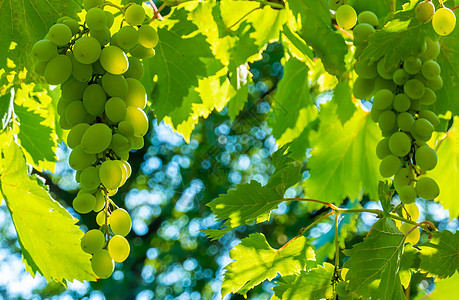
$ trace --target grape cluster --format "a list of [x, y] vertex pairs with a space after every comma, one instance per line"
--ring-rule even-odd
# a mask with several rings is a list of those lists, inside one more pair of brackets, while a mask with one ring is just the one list
[[[380, 172], [383, 177], [394, 177], [394, 186], [402, 202], [406, 204], [414, 202], [417, 196], [430, 200], [436, 198], [439, 194], [439, 187], [432, 178], [425, 176], [425, 172], [433, 169], [437, 163], [437, 156], [435, 151], [426, 144], [431, 137], [435, 127], [439, 124], [439, 118], [431, 111], [424, 107], [436, 102], [436, 92], [444, 86], [440, 74], [441, 70], [439, 65], [435, 60], [440, 51], [439, 43], [427, 38], [424, 45], [417, 54], [406, 57], [396, 69], [386, 69], [384, 57], [375, 63], [369, 64], [368, 61], [358, 60], [355, 65], [355, 71], [358, 76], [354, 86], [354, 97], [361, 99], [373, 99], [371, 114], [372, 119], [378, 123], [384, 137], [378, 144], [376, 150], [377, 156], [381, 159]], [[358, 48], [366, 43], [365, 39], [360, 39], [360, 35], [355, 32], [362, 25], [374, 30], [377, 18], [372, 12], [362, 12], [359, 16], [359, 24], [354, 29], [355, 42], [357, 46], [356, 59], [361, 52]], [[363, 23], [363, 13], [368, 17], [364, 18], [372, 23]]]
[[435, 11], [435, 7], [431, 0], [419, 2], [415, 9], [415, 16], [417, 20], [421, 23], [427, 23], [432, 20], [432, 25], [435, 32], [439, 35], [443, 36], [448, 35], [454, 30], [456, 22], [456, 18], [452, 10], [441, 5], [441, 8]]
[[153, 56], [158, 37], [156, 30], [147, 24], [145, 9], [138, 4], [129, 4], [120, 9], [124, 16], [123, 25], [113, 36], [110, 29], [114, 22], [114, 15], [103, 8], [110, 3], [102, 0], [84, 0], [84, 7], [87, 12], [84, 25], [69, 17], [62, 17], [49, 30], [47, 35], [33, 46], [32, 53], [36, 60], [35, 71], [44, 77], [49, 84], [61, 86], [61, 96], [57, 108], [62, 129], [70, 130], [67, 137], [67, 144], [72, 150], [69, 159], [69, 165], [76, 170], [76, 181], [80, 183], [81, 189], [73, 201], [73, 207], [80, 215], [98, 211], [96, 220], [100, 228], [89, 230], [81, 239], [81, 246], [84, 251], [93, 255], [91, 261], [94, 272], [99, 278], [108, 278], [114, 270], [114, 262], [123, 262], [128, 256], [130, 251], [129, 242], [124, 238], [131, 230], [131, 218], [125, 210], [118, 208], [110, 198], [124, 184], [131, 174], [131, 168], [128, 161], [130, 149], [141, 149], [144, 144], [143, 136], [147, 133], [149, 125], [148, 119], [144, 111], [147, 103], [146, 91], [140, 80], [143, 76], [144, 70], [141, 59]]

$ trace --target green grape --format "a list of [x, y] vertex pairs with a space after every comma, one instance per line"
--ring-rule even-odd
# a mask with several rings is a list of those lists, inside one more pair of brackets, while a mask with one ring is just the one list
[[72, 127], [84, 121], [87, 114], [87, 112], [85, 109], [82, 101], [73, 101], [66, 107], [65, 112], [65, 118], [69, 125]]
[[104, 279], [109, 278], [113, 272], [115, 264], [110, 255], [108, 251], [104, 249], [102, 249], [94, 254], [91, 260], [91, 265], [94, 272], [99, 278]]
[[128, 137], [129, 138], [134, 136], [134, 128], [132, 124], [130, 122], [126, 121], [123, 121], [118, 124], [118, 131], [126, 137]]
[[402, 157], [406, 155], [410, 152], [411, 148], [411, 141], [410, 137], [406, 134], [402, 132], [396, 132], [390, 137], [389, 142], [389, 147], [392, 153], [397, 156]]
[[408, 56], [403, 63], [403, 68], [407, 74], [414, 75], [419, 73], [420, 72], [421, 72], [422, 67], [422, 63], [421, 59], [415, 56]]
[[374, 27], [376, 27], [379, 25], [379, 21], [377, 15], [370, 11], [364, 11], [359, 14], [357, 19], [359, 24], [368, 24]]
[[[405, 239], [405, 243], [410, 243], [413, 245], [417, 244], [419, 241], [420, 237], [420, 233], [419, 228], [415, 228], [411, 233], [407, 235]], [[413, 224], [405, 223], [403, 223], [400, 228], [400, 231], [404, 234], [408, 233], [414, 226]]]
[[52, 26], [51, 27], [48, 32], [47, 37], [49, 40], [58, 46], [63, 46], [69, 43], [72, 36], [72, 32], [70, 28], [67, 25], [63, 24], [56, 24]]
[[96, 161], [96, 157], [95, 155], [86, 153], [82, 148], [81, 145], [77, 145], [70, 154], [69, 159], [69, 163], [70, 167], [78, 171], [82, 170], [88, 166], [93, 165]]
[[61, 84], [69, 78], [72, 72], [72, 63], [69, 57], [65, 55], [61, 54], [53, 57], [48, 63], [45, 69], [44, 75], [45, 79], [48, 83], [48, 84], [55, 85]]
[[398, 190], [397, 191], [399, 195], [400, 200], [402, 203], [407, 204], [413, 203], [416, 199], [416, 191], [414, 187], [410, 185], [407, 185], [402, 187]]
[[127, 168], [125, 164], [124, 165], [124, 160], [114, 160], [119, 166], [122, 171], [122, 178], [120, 186], [124, 185], [124, 184], [128, 178], [129, 177]]
[[380, 59], [377, 64], [377, 71], [380, 76], [384, 79], [389, 80], [393, 80], [393, 72], [388, 71], [385, 66], [385, 58], [381, 59]]
[[83, 194], [78, 194], [73, 201], [73, 207], [75, 211], [81, 214], [86, 214], [90, 212], [94, 209], [96, 201], [95, 197], [93, 195], [86, 193], [81, 193]]
[[117, 46], [125, 50], [128, 50], [132, 48], [136, 45], [138, 41], [139, 35], [138, 31], [135, 28], [131, 26], [126, 26], [121, 28], [118, 32], [116, 36], [116, 42]]
[[414, 203], [409, 203], [411, 204], [406, 204], [402, 207], [405, 209], [402, 209], [402, 217], [415, 221], [417, 221], [419, 217], [419, 210], [416, 204]]
[[85, 108], [88, 113], [94, 116], [102, 116], [104, 111], [107, 98], [104, 89], [101, 85], [97, 84], [91, 84], [84, 90], [83, 99], [83, 103]]
[[99, 41], [100, 45], [104, 46], [108, 44], [110, 42], [111, 38], [111, 34], [110, 29], [106, 26], [105, 26], [100, 30], [90, 30], [90, 35]]
[[129, 151], [114, 151], [116, 155], [117, 155], [119, 159], [126, 160], [130, 159], [129, 158]]
[[421, 54], [421, 58], [424, 60], [428, 60], [437, 58], [440, 53], [440, 45], [438, 41], [433, 41], [429, 38], [426, 38], [426, 48], [425, 52]]
[[[105, 213], [104, 211], [100, 211], [96, 216], [96, 223], [100, 226], [104, 226], [105, 224]], [[109, 225], [109, 218], [107, 218], [107, 225]]]
[[419, 99], [420, 103], [421, 104], [426, 105], [430, 105], [436, 102], [436, 96], [435, 92], [431, 89], [427, 87], [425, 87], [425, 91], [423, 96]]
[[73, 48], [73, 52], [75, 59], [84, 64], [91, 64], [95, 62], [99, 59], [101, 52], [101, 46], [99, 42], [93, 37], [86, 36], [81, 38], [76, 41]]
[[377, 71], [376, 64], [372, 63], [373, 64], [368, 64], [368, 61], [364, 61], [360, 60], [358, 61], [357, 61], [354, 67], [355, 72], [361, 77], [365, 79], [374, 79], [378, 75]]
[[390, 177], [396, 174], [396, 172], [400, 169], [401, 163], [400, 158], [394, 155], [388, 155], [381, 161], [379, 171], [380, 169], [380, 174], [384, 177]]
[[443, 81], [441, 77], [442, 76], [436, 76], [436, 77], [432, 79], [426, 80], [425, 85], [427, 87], [433, 90], [433, 91], [437, 91], [443, 88]]
[[70, 18], [68, 18], [62, 21], [62, 23], [66, 25], [70, 28], [72, 35], [76, 35], [80, 30], [78, 21], [75, 21], [77, 20]]
[[114, 16], [111, 12], [107, 11], [104, 11], [104, 12], [106, 15], [107, 20], [106, 25], [110, 29], [114, 22]]
[[373, 99], [373, 105], [376, 109], [380, 110], [384, 110], [389, 108], [392, 104], [394, 97], [393, 93], [389, 90], [385, 89], [381, 89], [376, 92]]
[[86, 129], [90, 127], [90, 125], [86, 123], [81, 123], [79, 124], [78, 124], [73, 127], [72, 128], [67, 136], [67, 144], [69, 148], [73, 149], [80, 144], [82, 136], [86, 130]]
[[97, 31], [98, 30], [103, 30], [105, 26], [106, 27], [107, 23], [107, 19], [106, 15], [103, 10], [97, 7], [93, 7], [87, 11], [85, 18], [86, 23], [89, 29]]
[[50, 60], [55, 56], [57, 55], [57, 49], [56, 45], [49, 40], [45, 39], [44, 39], [35, 43], [32, 49], [32, 54], [35, 59], [39, 62], [46, 62]]
[[418, 148], [415, 153], [415, 159], [416, 163], [422, 170], [426, 171], [434, 169], [437, 163], [437, 156], [435, 150], [426, 145]]
[[101, 65], [99, 60], [98, 60], [92, 64], [93, 72], [94, 74], [99, 75], [103, 75], [107, 73], [105, 69]]
[[129, 79], [126, 79], [128, 86], [128, 93], [125, 98], [126, 105], [128, 106], [132, 106], [137, 107], [143, 109], [145, 108], [147, 102], [147, 98], [146, 91], [142, 83], [136, 79], [132, 78], [127, 78]]
[[374, 27], [368, 24], [359, 24], [354, 27], [353, 31], [354, 35], [354, 44], [356, 45], [360, 45], [366, 42], [371, 34], [375, 32], [375, 31]]
[[435, 8], [432, 2], [430, 1], [422, 1], [416, 6], [415, 10], [415, 14], [416, 20], [417, 18], [420, 23], [426, 23], [430, 21], [432, 19], [435, 12]]
[[114, 235], [110, 240], [108, 244], [108, 250], [110, 255], [116, 263], [117, 262], [122, 262], [126, 260], [129, 255], [130, 251], [130, 247], [128, 242], [123, 236], [119, 235]]
[[389, 110], [386, 110], [381, 113], [378, 119], [379, 126], [382, 132], [390, 132], [396, 128], [396, 116], [394, 112]]
[[351, 29], [356, 24], [357, 20], [357, 14], [353, 7], [349, 5], [342, 5], [336, 10], [336, 14], [335, 15], [338, 26], [344, 29]]
[[82, 170], [80, 176], [80, 183], [82, 187], [82, 188], [90, 190], [96, 189], [99, 187], [100, 183], [99, 172], [97, 168], [92, 166], [89, 166]]
[[152, 27], [148, 25], [143, 25], [145, 26], [141, 26], [138, 30], [138, 40], [139, 44], [146, 48], [153, 48], [157, 45], [159, 41], [159, 37], [157, 31]]
[[47, 62], [39, 61], [37, 62], [36, 62], [34, 66], [34, 70], [38, 75], [43, 76], [44, 76], [45, 70], [46, 70]]
[[105, 107], [105, 112], [108, 119], [113, 122], [116, 123], [124, 120], [126, 116], [127, 109], [124, 100], [118, 97], [112, 97], [106, 102]]
[[411, 105], [411, 101], [410, 100], [405, 94], [401, 93], [402, 94], [397, 94], [394, 98], [393, 104], [393, 108], [398, 112], [403, 112], [408, 111]]
[[107, 94], [112, 97], [118, 97], [123, 98], [127, 96], [128, 92], [128, 84], [126, 80], [123, 75], [115, 75], [108, 73], [107, 73], [103, 75], [102, 80], [101, 82], [104, 89]]
[[95, 194], [96, 202], [95, 206], [93, 210], [94, 212], [98, 212], [102, 210], [104, 208], [105, 204], [105, 197], [102, 191], [99, 188]]
[[84, 9], [87, 11], [92, 8], [95, 7], [99, 6], [103, 4], [104, 0], [84, 0], [83, 5], [84, 5]]
[[115, 75], [119, 75], [125, 73], [128, 68], [128, 60], [126, 55], [123, 50], [115, 46], [109, 46], [104, 48], [101, 52], [100, 57], [100, 62], [103, 68], [108, 72]]
[[421, 45], [414, 48], [412, 52], [413, 55], [418, 56], [423, 60], [422, 55], [426, 52], [427, 48], [427, 44], [424, 40], [424, 43], [421, 43]]
[[144, 146], [144, 138], [140, 136], [134, 136], [133, 139], [133, 144], [132, 149], [142, 149]]
[[434, 130], [434, 128], [432, 124], [426, 119], [422, 118], [420, 118], [415, 121], [413, 129], [414, 133], [422, 137], [426, 137], [426, 139], [425, 141], [429, 140]]
[[364, 79], [360, 77], [358, 77], [355, 82], [353, 88], [353, 93], [356, 98], [361, 99], [366, 99], [370, 97], [374, 90], [374, 85], [375, 81], [372, 79]]
[[154, 56], [155, 54], [155, 50], [151, 48], [146, 48], [139, 44], [138, 44], [130, 50], [130, 54], [135, 57], [141, 59], [149, 58]]
[[434, 127], [438, 126], [440, 123], [440, 121], [437, 115], [433, 112], [429, 110], [423, 110], [419, 112], [419, 118], [423, 118], [428, 120], [433, 126]]
[[122, 159], [122, 163], [124, 164], [127, 174], [126, 172], [126, 179], [127, 179], [131, 176], [132, 172], [132, 169], [129, 163], [127, 162], [129, 161], [123, 160]]
[[140, 25], [144, 22], [146, 14], [144, 8], [141, 6], [136, 4], [132, 4], [126, 9], [125, 14], [125, 19], [128, 24], [132, 26], [136, 26]]
[[85, 88], [86, 90], [87, 84], [79, 81], [71, 77], [65, 82], [61, 85], [61, 97], [65, 99], [70, 102], [71, 101], [78, 100], [82, 99]]
[[426, 61], [425, 61], [422, 67], [422, 73], [425, 78], [430, 80], [434, 80], [436, 77], [440, 75], [441, 70], [440, 66], [436, 61], [432, 60], [428, 60]]
[[117, 32], [113, 34], [110, 41], [110, 46], [120, 47], [119, 46], [117, 43], [117, 37], [118, 33]]
[[370, 114], [371, 117], [374, 122], [378, 122], [378, 119], [380, 115], [383, 111], [384, 110], [377, 110], [376, 108], [372, 107]]
[[104, 235], [100, 230], [96, 229], [92, 229], [85, 233], [82, 239], [81, 240], [81, 247], [85, 253], [93, 254], [103, 249], [105, 243], [105, 239]]
[[436, 33], [442, 36], [448, 35], [454, 30], [456, 23], [456, 18], [452, 10], [448, 8], [444, 7], [442, 7], [436, 11], [433, 17], [432, 24], [433, 27]]
[[66, 56], [67, 55], [71, 58], [72, 64], [72, 75], [76, 80], [81, 82], [86, 83], [90, 81], [93, 75], [93, 69], [91, 64], [84, 64], [78, 61], [71, 52], [67, 52]]
[[69, 130], [73, 127], [67, 122], [65, 117], [60, 117], [59, 122], [60, 127], [65, 130]]
[[139, 80], [143, 77], [144, 72], [144, 68], [142, 62], [137, 58], [132, 56], [128, 58], [129, 64], [128, 70], [124, 73], [124, 77], [127, 78], [133, 78]]
[[132, 124], [134, 128], [134, 136], [143, 136], [147, 133], [149, 125], [148, 119], [144, 111], [139, 108], [135, 107], [127, 107], [127, 112], [125, 120]]
[[65, 116], [65, 109], [67, 108], [68, 104], [77, 100], [68, 100], [64, 98], [61, 97], [58, 101], [57, 107], [57, 111], [60, 117]]
[[122, 171], [119, 165], [114, 161], [110, 160], [107, 160], [102, 163], [100, 168], [99, 171], [99, 175], [101, 182], [104, 186], [106, 188], [110, 190], [118, 188], [121, 184], [122, 180]]
[[112, 136], [112, 140], [110, 146], [110, 148], [116, 151], [128, 151], [130, 150], [132, 145], [129, 141], [124, 135], [116, 133]]
[[393, 77], [392, 78], [394, 83], [400, 86], [402, 86], [408, 81], [410, 77], [408, 73], [407, 73], [402, 69], [398, 69], [393, 73]]
[[394, 186], [397, 191], [401, 189], [404, 186], [411, 185], [411, 184], [413, 180], [413, 176], [412, 172], [409, 168], [403, 167], [398, 170], [395, 174], [393, 184], [394, 182]]
[[376, 148], [376, 153], [379, 159], [382, 159], [391, 154], [391, 152], [389, 148], [389, 138], [385, 138], [381, 140], [380, 140]]
[[110, 144], [112, 135], [112, 130], [105, 124], [101, 123], [97, 123], [90, 126], [85, 132], [82, 137], [81, 142], [81, 146], [84, 151], [90, 154], [96, 154], [102, 152], [107, 149]]
[[404, 92], [409, 98], [414, 99], [421, 99], [425, 92], [425, 87], [423, 83], [420, 80], [416, 79], [411, 79], [404, 84], [403, 88]]
[[438, 186], [434, 179], [433, 179], [429, 177], [423, 177], [419, 178], [416, 184], [415, 188], [418, 196], [427, 200], [432, 200], [436, 198], [439, 195], [440, 191]]
[[112, 212], [112, 213], [109, 218], [110, 220], [110, 226], [114, 234], [117, 235], [125, 236], [130, 232], [131, 228], [131, 219], [128, 212], [126, 210], [122, 209], [117, 209]]

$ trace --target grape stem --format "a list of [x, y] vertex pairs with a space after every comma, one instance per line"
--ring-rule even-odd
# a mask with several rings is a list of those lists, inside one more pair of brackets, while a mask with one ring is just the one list
[[159, 8], [158, 8], [152, 0], [149, 0], [149, 2], [153, 9], [154, 13], [153, 17], [152, 17], [151, 21], [155, 20], [156, 18], [160, 20], [163, 20], [163, 18], [160, 13], [164, 8], [166, 5], [165, 1]]
[[124, 9], [121, 7], [115, 4], [108, 1], [105, 1], [102, 5], [102, 7], [107, 6], [111, 6], [117, 8], [124, 16], [125, 12]]
[[453, 11], [459, 8], [459, 6], [457, 6], [455, 7], [450, 9]]
[[390, 9], [392, 13], [395, 13], [396, 11], [396, 0], [391, 0], [390, 3]]
[[[334, 212], [335, 215], [334, 224], [335, 237], [334, 235], [335, 251], [335, 261], [334, 274], [335, 278], [339, 278], [339, 261], [340, 263], [339, 252], [340, 250], [338, 236], [339, 233], [338, 228], [339, 218], [340, 212], [336, 210]], [[335, 291], [335, 299], [337, 299], [336, 286], [336, 281], [333, 282], [333, 287]]]
[[260, 7], [257, 7], [251, 10], [244, 15], [238, 20], [233, 24], [225, 29], [227, 30], [225, 31], [228, 31], [233, 27], [237, 25], [239, 23], [245, 18], [253, 12], [259, 9], [261, 9], [261, 5]]
[[354, 40], [354, 36], [350, 33], [342, 28], [336, 24], [333, 26], [340, 31], [342, 33], [348, 37], [352, 40]]

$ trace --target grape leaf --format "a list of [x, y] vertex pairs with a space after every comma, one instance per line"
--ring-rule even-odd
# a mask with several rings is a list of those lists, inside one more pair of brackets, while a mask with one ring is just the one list
[[436, 35], [433, 30], [431, 23], [424, 24], [420, 24], [418, 20], [414, 18], [414, 9], [412, 10], [399, 12], [395, 14], [393, 19], [386, 24], [382, 30], [378, 30], [369, 37], [368, 45], [364, 50], [359, 59], [371, 63], [376, 61], [385, 56], [385, 65], [387, 69], [392, 69], [399, 65], [400, 61], [412, 54], [413, 49], [420, 49], [425, 42], [425, 37], [430, 37], [434, 39]]
[[230, 258], [235, 260], [226, 266], [222, 286], [222, 297], [232, 292], [246, 295], [248, 291], [266, 279], [270, 280], [277, 276], [278, 273], [284, 276], [292, 274], [297, 274], [307, 266], [308, 262], [314, 261], [314, 251], [308, 244], [306, 238], [303, 236], [297, 238], [282, 248], [274, 249], [269, 245], [264, 235], [260, 233], [254, 233], [241, 240], [241, 243], [235, 247], [230, 252]]
[[42, 124], [46, 119], [32, 111], [24, 107], [15, 105], [15, 113], [18, 117], [20, 121], [20, 130], [18, 136], [22, 146], [31, 156], [35, 164], [38, 165], [40, 161], [50, 161], [52, 162], [56, 160], [54, 150], [56, 146], [52, 137], [51, 136], [53, 132], [52, 128]]
[[457, 204], [457, 196], [459, 193], [459, 184], [451, 184], [454, 182], [459, 182], [459, 170], [457, 167], [459, 164], [459, 117], [454, 117], [454, 123], [447, 133], [441, 136], [437, 143], [437, 151], [438, 161], [437, 165], [433, 170], [428, 172], [427, 175], [435, 179], [440, 189], [440, 195], [435, 199], [442, 204], [444, 208], [449, 210], [449, 214], [451, 218], [455, 218], [459, 216], [459, 207]]
[[328, 263], [324, 263], [324, 266], [319, 266], [308, 271], [302, 271], [298, 276], [291, 275], [286, 277], [290, 277], [289, 282], [284, 283], [280, 281], [278, 287], [273, 288], [276, 296], [280, 299], [302, 299], [306, 300], [327, 299], [332, 299], [334, 294], [332, 280], [334, 273], [334, 266]]
[[[70, 1], [66, 0], [47, 1], [35, 0], [29, 0], [27, 1], [0, 1], [0, 70], [6, 67], [7, 58], [13, 60], [15, 64], [21, 68], [33, 69], [34, 62], [31, 53], [31, 49], [34, 43], [45, 36], [48, 30], [55, 22], [60, 17], [66, 15], [75, 17], [77, 12], [81, 9], [81, 4], [74, 0]], [[11, 42], [17, 43], [13, 49], [9, 51]]]
[[[350, 0], [348, 4], [352, 6], [358, 13], [365, 10], [369, 10], [376, 14], [380, 18], [384, 19], [392, 11], [391, 9], [392, 1], [378, 1], [358, 0]], [[395, 0], [396, 4], [396, 10], [401, 10], [404, 3], [409, 2], [409, 0]]]
[[378, 199], [377, 186], [380, 179], [379, 170], [379, 161], [375, 153], [376, 146], [381, 137], [378, 127], [371, 119], [368, 113], [360, 109], [356, 111], [350, 120], [343, 125], [336, 114], [336, 107], [332, 102], [322, 107], [319, 131], [310, 133], [310, 141], [313, 148], [308, 163], [310, 170], [310, 178], [304, 182], [306, 196], [315, 199], [340, 204], [344, 198], [355, 199], [361, 192], [363, 187], [372, 199]]
[[[373, 225], [371, 230], [363, 242], [354, 245], [352, 249], [348, 249], [343, 252], [350, 257], [342, 266], [349, 269], [346, 278], [350, 282], [349, 286], [351, 290], [356, 292], [360, 295], [368, 296], [377, 299], [397, 299], [401, 289], [400, 279], [398, 273], [400, 266], [405, 237], [397, 228], [393, 220], [386, 218], [382, 218]], [[376, 280], [380, 280], [377, 290], [368, 287]]]
[[457, 232], [453, 233], [445, 229], [443, 232], [435, 232], [429, 241], [421, 246], [421, 253], [420, 257], [421, 261], [420, 268], [439, 278], [446, 278], [452, 276], [456, 271], [459, 272], [459, 233]]
[[150, 71], [158, 75], [157, 87], [153, 90], [152, 105], [156, 117], [160, 120], [177, 108], [181, 106], [184, 98], [188, 95], [191, 87], [198, 87], [198, 78], [213, 74], [207, 74], [206, 65], [201, 58], [213, 58], [210, 46], [207, 42], [205, 36], [199, 33], [192, 35], [198, 28], [192, 22], [187, 20], [187, 11], [184, 9], [173, 10], [172, 15], [162, 28], [158, 28], [159, 42], [155, 49], [157, 54], [150, 61], [149, 65], [155, 68]]
[[332, 101], [334, 101], [338, 106], [337, 112], [340, 119], [343, 124], [349, 120], [352, 116], [356, 110], [356, 107], [352, 100], [353, 99], [352, 95], [352, 91], [348, 79], [339, 82], [334, 89]]
[[17, 233], [27, 271], [34, 276], [37, 271], [49, 281], [53, 280], [64, 283], [64, 279], [72, 281], [76, 279], [80, 281], [96, 279], [91, 267], [90, 260], [91, 256], [83, 251], [80, 246], [80, 240], [83, 234], [75, 224], [79, 221], [74, 218], [57, 202], [51, 198], [47, 192], [28, 176], [25, 160], [19, 146], [14, 143], [10, 134], [7, 140], [3, 139], [1, 143], [0, 188], [12, 217]]
[[11, 120], [13, 111], [13, 98], [12, 98], [10, 93], [8, 92], [7, 94], [0, 96], [0, 112], [1, 126], [1, 130], [5, 130]]
[[325, 1], [317, 0], [292, 0], [288, 2], [289, 8], [297, 21], [302, 27], [297, 31], [299, 35], [308, 45], [312, 47], [316, 54], [323, 62], [326, 71], [333, 75], [340, 76], [345, 72], [345, 68], [344, 55], [348, 52], [348, 48], [343, 37], [331, 28], [331, 17], [328, 6]]

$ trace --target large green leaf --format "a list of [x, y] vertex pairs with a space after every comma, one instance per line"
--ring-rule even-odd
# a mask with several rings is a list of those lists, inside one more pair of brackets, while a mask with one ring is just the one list
[[[369, 233], [363, 242], [354, 245], [352, 249], [345, 250], [344, 253], [350, 257], [343, 266], [349, 269], [345, 279], [349, 281], [349, 286], [351, 290], [356, 292], [360, 295], [365, 295], [377, 299], [399, 299], [402, 290], [398, 272], [400, 267], [405, 237], [397, 228], [394, 221], [388, 218], [382, 218], [373, 225]], [[377, 280], [380, 280], [377, 289], [370, 289], [371, 285]]]
[[0, 185], [2, 194], [12, 217], [17, 233], [27, 271], [34, 276], [38, 272], [44, 276], [48, 281], [53, 280], [64, 283], [64, 280], [72, 281], [76, 279], [80, 281], [96, 279], [90, 264], [90, 256], [81, 249], [80, 243], [83, 233], [75, 224], [79, 221], [73, 217], [40, 186], [28, 176], [25, 160], [19, 146], [14, 143], [10, 135], [6, 140], [4, 135], [1, 141]]
[[[25, 67], [30, 70], [32, 69], [34, 62], [31, 55], [31, 49], [34, 43], [45, 36], [48, 30], [60, 16], [68, 15], [75, 18], [77, 12], [81, 9], [81, 1], [71, 0], [60, 0], [48, 1], [36, 0], [16, 1], [6, 0], [0, 2], [0, 69], [6, 68], [6, 59], [9, 58], [13, 60], [15, 64], [21, 68]], [[16, 43], [14, 50], [9, 51], [11, 41]]]
[[10, 122], [12, 117], [13, 109], [14, 105], [13, 104], [13, 98], [12, 98], [10, 93], [9, 92], [4, 95], [0, 96], [0, 114], [1, 124], [0, 130], [2, 130], [6, 129], [6, 128]]
[[324, 266], [319, 266], [308, 271], [302, 271], [298, 276], [290, 275], [287, 282], [279, 282], [279, 286], [274, 288], [275, 295], [280, 299], [302, 299], [306, 300], [327, 299], [332, 299], [334, 294], [332, 280], [334, 273], [334, 266], [328, 263], [324, 263]]
[[353, 103], [352, 90], [350, 86], [349, 78], [339, 82], [336, 86], [333, 91], [333, 97], [332, 101], [336, 102], [338, 106], [337, 112], [338, 116], [343, 124], [349, 120], [356, 111], [356, 105]]
[[18, 136], [22, 146], [31, 156], [35, 164], [38, 165], [40, 161], [48, 161], [52, 162], [56, 160], [54, 150], [56, 146], [52, 137], [53, 129], [41, 123], [47, 120], [33, 111], [22, 106], [15, 106], [15, 113], [18, 117], [20, 121], [20, 130]]
[[421, 257], [420, 255], [421, 263], [420, 268], [439, 278], [446, 278], [452, 276], [456, 271], [459, 272], [459, 234], [456, 230], [455, 234], [445, 229], [443, 232], [435, 232], [428, 243], [421, 245]]
[[436, 198], [442, 204], [444, 208], [449, 210], [449, 214], [451, 218], [455, 218], [459, 216], [459, 207], [457, 203], [457, 196], [459, 193], [459, 184], [451, 184], [459, 181], [459, 155], [459, 117], [455, 117], [453, 125], [446, 134], [442, 135], [439, 141], [439, 145], [437, 151], [438, 161], [437, 165], [433, 170], [428, 172], [427, 175], [435, 179], [439, 186], [440, 190], [440, 195]]
[[206, 64], [202, 58], [213, 58], [212, 53], [204, 35], [194, 32], [199, 28], [191, 22], [187, 20], [187, 11], [184, 9], [174, 10], [169, 22], [165, 22], [166, 25], [158, 29], [159, 39], [159, 44], [155, 47], [156, 55], [150, 59], [149, 64], [153, 69], [151, 72], [158, 75], [157, 87], [153, 91], [152, 107], [156, 117], [160, 120], [173, 111], [181, 106], [184, 98], [188, 95], [191, 88], [198, 86], [198, 79], [213, 74], [207, 74]]
[[452, 288], [459, 286], [459, 273], [455, 273], [452, 277], [438, 281], [435, 282], [435, 288], [433, 292], [427, 297], [424, 299], [431, 300], [439, 300], [452, 299], [456, 299], [458, 295], [458, 291], [457, 288]]
[[336, 114], [336, 107], [330, 103], [322, 107], [319, 132], [311, 132], [310, 141], [313, 148], [311, 158], [307, 161], [311, 176], [305, 183], [305, 193], [308, 197], [341, 205], [342, 200], [347, 197], [354, 199], [360, 194], [363, 188], [374, 199], [378, 199], [377, 192], [378, 182], [381, 178], [379, 174], [379, 161], [375, 153], [376, 145], [382, 137], [377, 126], [371, 119], [368, 113], [360, 109], [355, 112], [352, 118], [343, 125]]
[[331, 17], [328, 5], [325, 1], [319, 0], [292, 0], [288, 2], [289, 8], [294, 17], [299, 24], [298, 33], [301, 38], [310, 46], [314, 49], [316, 55], [322, 59], [326, 71], [334, 75], [341, 76], [345, 71], [344, 55], [348, 52], [348, 48], [343, 37], [331, 28]]
[[222, 297], [232, 292], [246, 295], [248, 291], [266, 279], [271, 280], [279, 274], [283, 276], [292, 274], [296, 274], [307, 267], [308, 261], [314, 261], [314, 251], [308, 244], [306, 238], [302, 236], [292, 241], [286, 246], [276, 250], [269, 245], [264, 235], [260, 233], [253, 233], [246, 238], [242, 239], [240, 244], [233, 248], [230, 252], [230, 258], [236, 260], [226, 266], [222, 286]]

